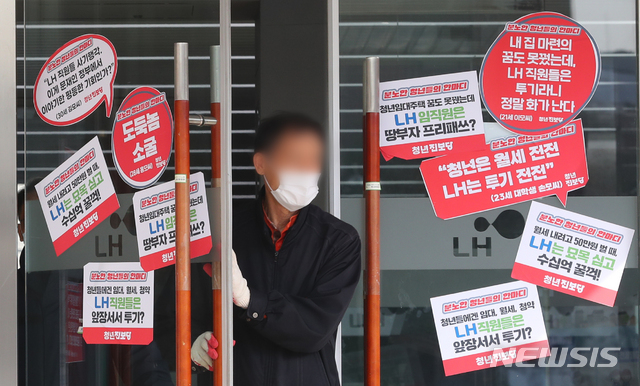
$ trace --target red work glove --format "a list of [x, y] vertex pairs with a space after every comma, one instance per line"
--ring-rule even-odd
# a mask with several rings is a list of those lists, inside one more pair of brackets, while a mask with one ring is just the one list
[[204, 367], [211, 371], [213, 370], [213, 360], [218, 359], [218, 354], [216, 350], [218, 346], [218, 342], [211, 332], [205, 332], [198, 337], [194, 342], [191, 349], [191, 358], [194, 363], [199, 366]]

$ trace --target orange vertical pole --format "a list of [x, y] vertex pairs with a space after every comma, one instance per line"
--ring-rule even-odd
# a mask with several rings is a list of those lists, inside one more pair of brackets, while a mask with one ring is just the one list
[[380, 166], [379, 131], [379, 57], [368, 57], [364, 63], [363, 90], [363, 106], [364, 134], [363, 151], [366, 241], [365, 275], [364, 280], [364, 311], [365, 323], [364, 327], [365, 357], [365, 386], [380, 386], [380, 241]]
[[[219, 198], [221, 183], [221, 161], [220, 146], [221, 142], [220, 129], [220, 58], [220, 46], [211, 46], [211, 50], [210, 54], [211, 58], [211, 114], [217, 121], [215, 125], [211, 126], [211, 155], [212, 189], [217, 198]], [[218, 247], [213, 253], [214, 257], [212, 263], [212, 281], [213, 303], [213, 335], [218, 339], [222, 339], [222, 297], [220, 248]], [[223, 386], [223, 367], [222, 354], [224, 356], [222, 344], [220, 344], [217, 349], [220, 358], [213, 363], [213, 386]], [[216, 226], [217, 231], [221, 230]], [[219, 236], [213, 239], [218, 240]], [[219, 203], [218, 199], [215, 203]]]
[[190, 198], [189, 194], [190, 168], [189, 108], [188, 77], [188, 43], [175, 43], [174, 50], [174, 63], [175, 99], [174, 103], [175, 121], [175, 178], [176, 228], [176, 356], [177, 386], [191, 386], [191, 361], [190, 357], [191, 341], [191, 288], [190, 255]]

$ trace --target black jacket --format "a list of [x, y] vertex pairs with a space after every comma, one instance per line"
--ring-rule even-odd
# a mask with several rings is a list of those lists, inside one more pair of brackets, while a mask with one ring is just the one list
[[351, 300], [361, 272], [361, 246], [359, 236], [353, 227], [312, 205], [303, 208], [294, 224], [286, 234], [281, 249], [276, 253], [269, 229], [265, 222], [261, 200], [234, 213], [233, 234], [233, 247], [236, 253], [239, 266], [248, 283], [251, 295], [248, 310], [235, 307], [234, 336], [236, 343], [234, 350], [234, 384], [240, 386], [329, 386], [340, 385], [335, 360], [336, 330]]

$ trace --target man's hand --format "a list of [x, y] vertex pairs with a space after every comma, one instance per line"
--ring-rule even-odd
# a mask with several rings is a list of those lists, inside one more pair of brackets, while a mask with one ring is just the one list
[[218, 359], [218, 354], [216, 350], [218, 346], [218, 341], [212, 334], [212, 332], [205, 332], [198, 337], [194, 342], [191, 349], [191, 359], [197, 366], [206, 367], [209, 371], [213, 371], [213, 360]]
[[[232, 293], [234, 304], [244, 309], [247, 309], [250, 301], [250, 291], [237, 263], [236, 253], [232, 249]], [[210, 276], [212, 276], [212, 268], [211, 263], [208, 263], [203, 266], [203, 270]]]
[[247, 281], [243, 276], [238, 265], [236, 255], [234, 251], [232, 251], [232, 259], [233, 263], [232, 270], [232, 284], [233, 300], [235, 305], [244, 309], [247, 309], [249, 304], [250, 298], [250, 291], [247, 285]]

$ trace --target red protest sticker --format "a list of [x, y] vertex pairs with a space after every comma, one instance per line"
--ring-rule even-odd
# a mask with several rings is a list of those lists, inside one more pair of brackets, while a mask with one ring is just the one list
[[106, 117], [110, 116], [113, 98], [113, 86], [117, 70], [117, 55], [113, 45], [106, 37], [99, 35], [90, 34], [80, 36], [68, 42], [57, 50], [45, 63], [39, 73], [34, 86], [34, 104], [37, 114], [46, 122], [55, 126], [68, 126], [83, 120], [99, 107], [104, 100], [106, 107]]
[[[175, 181], [169, 181], [135, 193], [133, 197], [133, 204], [136, 223], [136, 232], [141, 266], [146, 272], [175, 264], [176, 260], [176, 229], [175, 206]], [[191, 174], [190, 181], [190, 257], [195, 258], [209, 253], [212, 247], [211, 229], [209, 221], [209, 213], [207, 203], [207, 196], [203, 172]]]
[[97, 135], [39, 182], [35, 187], [57, 257], [59, 256], [92, 230], [119, 208], [119, 203]]
[[485, 146], [485, 139], [481, 105], [479, 100], [477, 74], [475, 70], [457, 73], [385, 82], [380, 84], [380, 150], [386, 160], [396, 157], [406, 159], [428, 158], [448, 154], [482, 150]]
[[568, 192], [584, 187], [588, 180], [588, 174], [582, 125], [581, 120], [575, 120], [569, 124], [550, 133], [539, 135], [515, 135], [491, 141], [483, 151], [457, 155], [449, 155], [423, 161], [419, 167], [437, 217], [444, 219], [449, 219], [497, 208], [551, 195], [556, 195], [565, 206]]
[[430, 299], [445, 375], [448, 376], [500, 366], [510, 366], [516, 363], [538, 358], [547, 357], [549, 353], [549, 343], [537, 289], [535, 285], [519, 281], [507, 283], [436, 297]]
[[165, 94], [151, 87], [139, 87], [129, 93], [122, 103], [117, 113], [113, 128], [112, 139], [113, 159], [117, 170], [123, 180], [129, 185], [138, 189], [149, 187], [159, 179], [167, 167], [171, 155], [173, 135], [173, 120], [170, 108]]
[[601, 58], [596, 42], [586, 29], [575, 21], [561, 14], [549, 12], [542, 12], [528, 15], [508, 24], [492, 45], [485, 56], [480, 73], [480, 92], [487, 110], [500, 125], [518, 134], [542, 134], [551, 132], [569, 123], [587, 104], [595, 92], [601, 74]]
[[101, 262], [85, 264], [83, 271], [82, 319], [83, 331], [82, 336], [87, 344], [149, 345], [153, 340], [154, 314], [154, 272], [144, 272], [138, 262], [111, 263]]
[[511, 277], [543, 287], [612, 307], [615, 302], [635, 230], [615, 224], [533, 201], [531, 205], [518, 250]]

